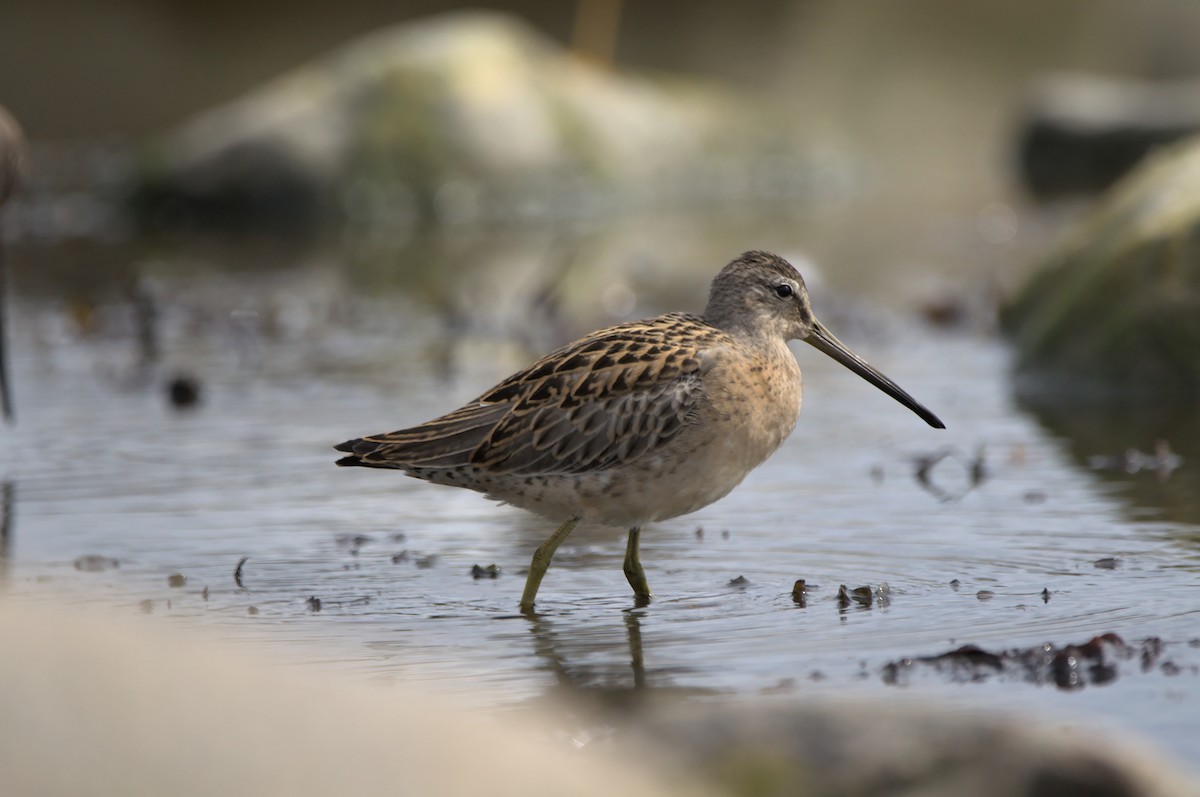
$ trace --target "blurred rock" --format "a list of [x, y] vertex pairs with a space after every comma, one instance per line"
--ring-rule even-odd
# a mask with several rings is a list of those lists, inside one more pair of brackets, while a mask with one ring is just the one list
[[626, 735], [619, 743], [630, 752], [652, 748], [663, 750], [663, 762], [681, 766], [726, 794], [762, 797], [869, 795], [876, 797], [1042, 797], [1046, 795], [1088, 795], [1092, 797], [1182, 797], [1198, 793], [1200, 783], [1128, 739], [1105, 739], [1097, 734], [1049, 722], [994, 713], [976, 714], [870, 700], [854, 701], [821, 701], [804, 705], [752, 704], [735, 707], [691, 704], [660, 712], [639, 731]]
[[1021, 178], [1026, 188], [1037, 198], [1047, 199], [1062, 195], [1098, 193], [1109, 187], [1155, 149], [1200, 130], [1200, 82], [1154, 83], [1081, 74], [1059, 74], [1044, 79], [1036, 86], [1020, 134], [1018, 147]]
[[645, 754], [620, 759], [583, 753], [564, 742], [553, 742], [543, 726], [514, 715], [493, 718], [467, 708], [468, 700], [440, 700], [417, 688], [349, 686], [344, 678], [305, 677], [230, 653], [231, 645], [190, 639], [147, 618], [113, 618], [98, 612], [9, 604], [0, 606], [0, 713], [0, 794], [9, 795], [283, 795], [489, 795], [493, 797], [712, 795], [709, 791], [652, 772]]
[[37, 605], [0, 603], [0, 777], [0, 795], [33, 795], [359, 795], [614, 795], [641, 797], [828, 795], [1022, 797], [1087, 794], [1102, 797], [1183, 797], [1200, 793], [1197, 782], [1129, 738], [1108, 738], [1066, 723], [885, 701], [753, 702], [745, 704], [645, 701], [632, 713], [589, 718], [580, 706], [545, 705], [490, 715], [472, 705], [489, 705], [489, 696], [439, 698], [427, 681], [375, 687], [348, 682], [343, 674], [270, 666], [248, 659], [252, 646], [189, 637], [150, 618], [106, 616], [96, 609], [56, 608], [43, 601]]
[[736, 164], [731, 173], [744, 173], [748, 158], [773, 158], [771, 190], [789, 187], [790, 161], [778, 154], [796, 151], [785, 124], [773, 123], [725, 95], [695, 86], [616, 75], [575, 58], [512, 17], [486, 12], [463, 12], [382, 30], [289, 73], [245, 97], [204, 114], [167, 138], [145, 171], [134, 205], [146, 224], [304, 230], [336, 214], [362, 226], [402, 229], [429, 224], [472, 224], [541, 218], [586, 217], [623, 202], [658, 201], [668, 194], [676, 202], [694, 202], [698, 194], [724, 190], [719, 164]]
[[1066, 236], [1003, 312], [1002, 323], [1017, 343], [1017, 393], [1032, 402], [1160, 403], [1193, 400], [1200, 394], [1200, 267], [1194, 242], [1200, 229], [1200, 140], [1193, 139], [1158, 154], [1117, 187]]

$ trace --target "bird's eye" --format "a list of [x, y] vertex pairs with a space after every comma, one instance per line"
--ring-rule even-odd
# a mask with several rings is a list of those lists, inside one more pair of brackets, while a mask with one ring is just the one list
[[791, 285], [787, 283], [783, 283], [776, 286], [774, 289], [775, 294], [782, 299], [786, 299], [792, 297], [794, 293], [794, 291]]

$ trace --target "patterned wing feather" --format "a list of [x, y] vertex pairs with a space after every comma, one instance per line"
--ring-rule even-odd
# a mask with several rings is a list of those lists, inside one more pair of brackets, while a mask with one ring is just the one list
[[705, 352], [721, 345], [723, 333], [691, 315], [671, 314], [598, 331], [545, 357], [507, 379], [461, 409], [412, 429], [353, 440], [336, 447], [351, 454], [338, 464], [399, 468], [476, 468], [495, 474], [530, 475], [552, 473], [577, 473], [603, 469], [638, 458], [670, 440], [685, 426], [703, 396], [703, 375], [712, 362]]

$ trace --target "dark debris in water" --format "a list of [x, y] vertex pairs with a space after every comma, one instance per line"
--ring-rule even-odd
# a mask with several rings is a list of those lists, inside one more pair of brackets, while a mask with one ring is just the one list
[[1120, 561], [1115, 557], [1106, 557], [1096, 560], [1092, 563], [1095, 568], [1100, 569], [1112, 570], [1118, 568]]
[[245, 564], [248, 560], [250, 556], [242, 556], [238, 561], [233, 574], [234, 581], [238, 588], [244, 588], [243, 581], [243, 569]]
[[865, 586], [860, 586], [852, 589], [843, 584], [839, 586], [837, 598], [840, 611], [854, 606], [860, 608], [885, 607], [891, 604], [891, 589], [885, 582], [877, 587]]
[[73, 564], [76, 569], [83, 572], [102, 572], [119, 568], [119, 561], [114, 558], [98, 555], [84, 555], [75, 559]]
[[807, 595], [808, 587], [805, 579], [797, 579], [794, 584], [791, 595], [793, 600], [796, 605], [802, 608], [807, 607]]
[[951, 651], [931, 657], [925, 657], [919, 660], [931, 663], [950, 661], [957, 663], [961, 662], [973, 666], [989, 668], [997, 670], [1002, 669], [1002, 660], [999, 655], [989, 652], [975, 645], [968, 644]]
[[356, 556], [363, 547], [374, 542], [374, 538], [367, 535], [359, 534], [342, 534], [335, 537], [335, 542], [339, 547], [343, 547], [349, 549], [350, 554]]
[[930, 671], [954, 683], [980, 682], [993, 678], [1013, 679], [1037, 685], [1053, 685], [1068, 692], [1090, 685], [1104, 685], [1118, 679], [1124, 669], [1135, 666], [1143, 672], [1159, 671], [1167, 675], [1200, 674], [1200, 666], [1184, 666], [1163, 657], [1166, 645], [1159, 637], [1151, 637], [1131, 644], [1115, 633], [1105, 633], [1078, 644], [1069, 644], [1059, 647], [1051, 643], [1025, 648], [1017, 648], [996, 652], [968, 644], [938, 655], [898, 659], [885, 664], [880, 675], [884, 683], [890, 685], [907, 685], [915, 673]]
[[181, 588], [185, 586], [187, 581], [186, 576], [180, 573], [174, 573], [168, 576], [168, 586], [172, 588]]
[[358, 606], [366, 606], [370, 605], [372, 601], [370, 596], [365, 595], [354, 597], [349, 597], [338, 599], [324, 599], [314, 596], [309, 597], [305, 602], [306, 607], [310, 612], [317, 613], [332, 608], [340, 608]]
[[500, 567], [494, 563], [482, 568], [477, 564], [473, 565], [471, 569], [471, 575], [475, 580], [484, 579], [493, 579], [497, 578], [501, 571]]
[[740, 575], [728, 581], [727, 586], [737, 588], [745, 588], [751, 584], [750, 580], [749, 580], [742, 575]]

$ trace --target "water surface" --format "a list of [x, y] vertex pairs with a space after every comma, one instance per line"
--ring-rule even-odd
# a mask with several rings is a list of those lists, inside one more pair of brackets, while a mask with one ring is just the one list
[[[300, 666], [343, 669], [351, 677], [489, 695], [496, 705], [517, 705], [563, 689], [612, 696], [648, 689], [689, 695], [820, 694], [849, 688], [898, 699], [951, 701], [965, 710], [1029, 710], [1032, 717], [1069, 717], [1142, 732], [1189, 761], [1200, 755], [1196, 702], [1200, 696], [1200, 533], [1195, 512], [1195, 451], [1173, 438], [1186, 461], [1173, 473], [1117, 473], [1088, 467], [1088, 456], [1151, 446], [1194, 420], [1138, 426], [1107, 417], [1090, 436], [1081, 416], [1040, 421], [1009, 395], [1007, 351], [996, 339], [967, 331], [933, 331], [912, 319], [845, 308], [830, 289], [824, 317], [835, 333], [947, 421], [941, 433], [808, 346], [795, 344], [807, 387], [799, 426], [780, 451], [724, 500], [693, 515], [649, 527], [641, 553], [656, 600], [636, 609], [622, 574], [624, 530], [579, 529], [558, 552], [531, 620], [515, 611], [530, 553], [552, 530], [548, 523], [465, 491], [428, 485], [392, 472], [334, 468], [334, 442], [418, 423], [469, 399], [588, 320], [546, 306], [515, 315], [483, 303], [473, 318], [455, 296], [480, 301], [481, 283], [473, 278], [457, 294], [452, 274], [429, 281], [367, 278], [342, 262], [316, 258], [254, 272], [139, 268], [127, 286], [71, 294], [27, 290], [13, 330], [19, 424], [3, 432], [9, 520], [1, 561], [10, 597], [37, 601], [49, 596], [203, 624], [235, 640], [280, 642]], [[890, 687], [881, 676], [886, 663], [972, 643], [990, 649], [1080, 642], [1109, 631], [1132, 641], [1159, 636], [1178, 672], [1130, 664], [1109, 684], [1069, 692], [1001, 677], [963, 684], [934, 674]], [[179, 371], [199, 379], [198, 407], [178, 412], [165, 400], [164, 382]], [[838, 586], [884, 588], [887, 605], [843, 606]], [[698, 302], [716, 264], [689, 277], [682, 301]], [[540, 264], [514, 256], [522, 286], [537, 285]], [[637, 292], [636, 309], [670, 308], [649, 289]], [[152, 296], [150, 353], [137, 298]], [[946, 450], [923, 483], [915, 477], [920, 459]], [[810, 585], [805, 608], [791, 599], [797, 578]], [[500, 567], [499, 578], [472, 578], [473, 564]], [[619, 290], [609, 310], [633, 312]], [[572, 284], [611, 284], [602, 273]]]

